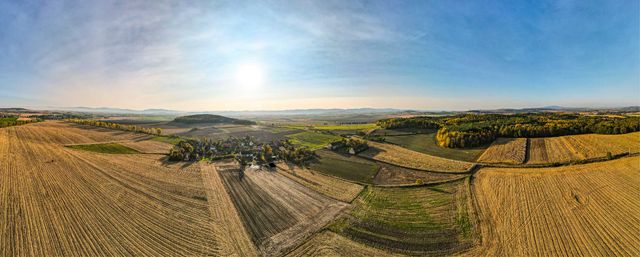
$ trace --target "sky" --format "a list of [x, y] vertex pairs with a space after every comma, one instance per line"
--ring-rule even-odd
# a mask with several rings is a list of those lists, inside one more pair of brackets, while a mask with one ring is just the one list
[[96, 1], [20, 1], [0, 0], [0, 107], [111, 107], [135, 109], [160, 108], [189, 111], [242, 110], [273, 110], [319, 108], [390, 108], [428, 110], [454, 110], [535, 107], [554, 105], [577, 107], [610, 107], [640, 105], [640, 1], [572, 1], [442, 1], [430, 0], [408, 1], [171, 1], [156, 0]]

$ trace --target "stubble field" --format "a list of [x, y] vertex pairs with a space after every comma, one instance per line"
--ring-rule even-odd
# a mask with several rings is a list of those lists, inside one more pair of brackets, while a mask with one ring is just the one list
[[313, 234], [334, 219], [348, 205], [330, 198], [303, 186], [276, 171], [246, 170], [242, 176], [239, 167], [232, 167], [218, 168], [225, 185], [254, 243], [262, 254], [270, 256], [282, 254], [284, 250], [295, 246]]
[[62, 144], [94, 143], [100, 141], [130, 140], [141, 135], [108, 131], [79, 129], [69, 125], [55, 122], [44, 122], [35, 124], [0, 129], [0, 201], [3, 205], [0, 209], [0, 255], [4, 256], [129, 255], [133, 254], [163, 256], [170, 255], [215, 255], [217, 251], [216, 235], [212, 233], [212, 223], [199, 170], [175, 165], [164, 165], [156, 155], [123, 155], [101, 154], [66, 148]]
[[527, 139], [525, 138], [497, 138], [491, 145], [478, 159], [478, 162], [491, 163], [518, 164], [522, 164], [525, 160], [526, 153]]
[[608, 135], [590, 134], [543, 138], [532, 138], [530, 144], [528, 164], [535, 164], [558, 163], [606, 157], [608, 153], [615, 155], [626, 153], [636, 153], [640, 152], [640, 132], [615, 135]]
[[425, 154], [410, 150], [394, 145], [368, 141], [370, 148], [358, 155], [368, 158], [408, 168], [432, 171], [458, 173], [467, 171], [473, 167], [473, 163], [452, 160]]
[[483, 248], [471, 255], [517, 256], [640, 256], [640, 201], [640, 157], [630, 157], [611, 161], [553, 168], [533, 168], [529, 169], [501, 168], [482, 169], [475, 178], [474, 189], [479, 208], [483, 242]]

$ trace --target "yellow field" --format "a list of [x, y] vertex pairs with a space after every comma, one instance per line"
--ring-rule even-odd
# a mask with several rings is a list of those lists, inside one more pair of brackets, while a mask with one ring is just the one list
[[123, 145], [129, 147], [142, 153], [164, 154], [168, 154], [173, 145], [166, 143], [153, 140], [135, 140], [129, 141], [119, 142]]
[[349, 256], [358, 257], [381, 256], [403, 256], [401, 255], [393, 254], [374, 248], [359, 243], [329, 231], [325, 231], [318, 234], [296, 249], [288, 254], [287, 256], [293, 257], [304, 256]]
[[469, 255], [496, 256], [640, 256], [640, 187], [640, 157], [630, 157], [611, 161], [552, 168], [519, 169], [515, 168], [492, 168], [480, 170], [475, 180], [474, 191], [477, 198], [482, 234], [483, 246]]
[[615, 135], [609, 135], [591, 134], [567, 136], [543, 138], [532, 138], [529, 151], [529, 157], [528, 164], [539, 164], [565, 162], [588, 159], [606, 157], [608, 152], [614, 155], [625, 153], [636, 153], [640, 152], [640, 132]]
[[257, 256], [257, 251], [251, 240], [247, 230], [246, 230], [238, 213], [230, 197], [226, 191], [221, 178], [214, 165], [200, 163], [201, 171], [203, 178], [213, 222], [216, 226], [212, 226], [216, 235], [223, 235], [218, 242], [221, 256], [230, 256], [234, 255], [243, 256]]
[[527, 138], [497, 138], [491, 145], [479, 158], [477, 162], [490, 163], [520, 164], [521, 164], [525, 161], [526, 147]]
[[466, 172], [474, 165], [471, 163], [448, 159], [429, 155], [410, 150], [399, 146], [369, 141], [368, 142], [370, 149], [359, 154], [362, 156], [404, 167], [431, 171], [450, 172]]
[[344, 202], [351, 202], [362, 190], [364, 186], [357, 184], [321, 174], [321, 173], [306, 169], [302, 169], [297, 167], [290, 167], [285, 164], [278, 164], [278, 170], [287, 177], [305, 186], [332, 198]]
[[164, 165], [157, 155], [105, 155], [65, 148], [63, 144], [94, 143], [100, 141], [133, 140], [137, 134], [96, 129], [86, 130], [69, 125], [55, 122], [43, 122], [27, 125], [0, 129], [0, 256], [61, 256], [78, 255], [82, 256], [125, 255], [173, 256], [196, 255], [218, 255], [218, 236], [213, 233], [213, 224], [200, 172], [195, 165], [183, 169], [181, 165]]

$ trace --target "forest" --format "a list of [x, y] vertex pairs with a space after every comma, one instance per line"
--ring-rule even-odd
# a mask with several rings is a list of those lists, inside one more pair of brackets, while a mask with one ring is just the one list
[[516, 138], [521, 137], [547, 137], [590, 133], [603, 134], [619, 134], [640, 131], [640, 117], [587, 116], [578, 114], [541, 113], [511, 114], [469, 114], [441, 117], [431, 117], [427, 116], [407, 118], [394, 118], [381, 120], [376, 123], [381, 127], [387, 129], [398, 129], [423, 128], [438, 129], [436, 138], [440, 146], [454, 148], [473, 147], [488, 144], [498, 137]]

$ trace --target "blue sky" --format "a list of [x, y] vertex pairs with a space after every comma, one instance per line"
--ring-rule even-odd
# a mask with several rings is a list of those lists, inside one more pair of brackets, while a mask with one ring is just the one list
[[577, 106], [615, 106], [640, 105], [640, 1], [296, 1], [0, 1], [0, 106], [42, 107], [47, 106], [104, 106], [139, 109], [162, 108], [185, 110], [249, 110], [266, 109], [387, 107], [432, 110], [460, 110], [480, 108], [531, 107], [550, 105]]

